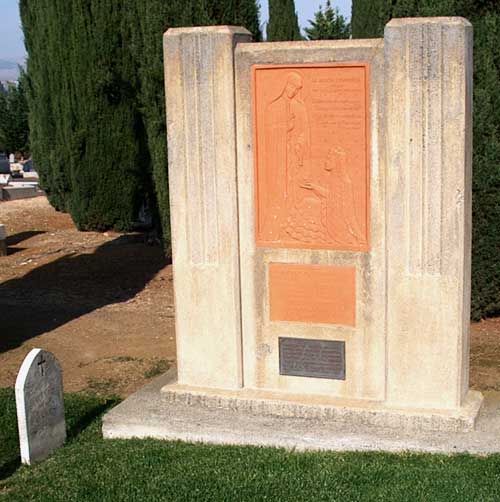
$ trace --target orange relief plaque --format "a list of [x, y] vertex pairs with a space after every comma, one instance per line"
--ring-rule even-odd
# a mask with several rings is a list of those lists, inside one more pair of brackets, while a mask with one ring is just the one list
[[271, 263], [269, 267], [269, 289], [270, 321], [281, 321], [334, 324], [350, 326], [355, 326], [356, 300], [356, 268], [332, 266]]
[[270, 65], [255, 65], [253, 70], [254, 129], [256, 192], [256, 238], [258, 247], [300, 248], [366, 251], [369, 247], [369, 65], [354, 63], [331, 64], [274, 66]]

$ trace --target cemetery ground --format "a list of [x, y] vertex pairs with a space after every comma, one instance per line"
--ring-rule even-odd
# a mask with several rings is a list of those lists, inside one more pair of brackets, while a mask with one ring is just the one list
[[[500, 455], [488, 457], [365, 453], [303, 453], [267, 448], [210, 446], [148, 440], [102, 440], [100, 417], [108, 409], [174, 363], [175, 341], [171, 267], [159, 246], [146, 244], [141, 234], [77, 232], [68, 216], [54, 211], [44, 197], [0, 203], [0, 221], [7, 225], [9, 256], [0, 259], [0, 310], [2, 314], [0, 346], [0, 391], [0, 500], [239, 500], [500, 500]], [[54, 353], [63, 367], [68, 435], [68, 443], [45, 461], [30, 467], [20, 467], [13, 385], [22, 360], [32, 347], [41, 347]], [[471, 386], [486, 393], [500, 391], [500, 319], [491, 319], [472, 325], [471, 350]]]
[[7, 227], [8, 256], [0, 259], [0, 310], [3, 314], [0, 342], [0, 387], [13, 386], [22, 360], [32, 348], [39, 347], [54, 353], [63, 366], [65, 391], [84, 391], [124, 397], [138, 389], [149, 379], [165, 371], [175, 359], [174, 319], [171, 269], [159, 245], [147, 245], [142, 234], [78, 232], [68, 215], [56, 212], [44, 197], [0, 203], [0, 219]]

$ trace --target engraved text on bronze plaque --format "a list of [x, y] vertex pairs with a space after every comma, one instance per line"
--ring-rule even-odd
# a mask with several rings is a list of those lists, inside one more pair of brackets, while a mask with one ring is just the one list
[[279, 337], [279, 349], [280, 375], [320, 378], [330, 379], [345, 380], [345, 342], [340, 341], [315, 340], [296, 338], [291, 338]]

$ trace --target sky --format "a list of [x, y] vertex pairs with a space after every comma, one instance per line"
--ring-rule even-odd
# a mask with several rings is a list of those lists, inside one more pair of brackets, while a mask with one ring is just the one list
[[[326, 0], [295, 0], [295, 4], [299, 19], [299, 22], [302, 28], [309, 26], [308, 20], [314, 19], [314, 13], [317, 11], [320, 4], [324, 6], [326, 4]], [[341, 14], [350, 19], [351, 15], [351, 0], [331, 0], [332, 5], [339, 8]], [[268, 0], [260, 0], [261, 6], [261, 23], [267, 22], [268, 16]]]
[[13, 61], [23, 61], [25, 52], [23, 41], [23, 37], [20, 25], [19, 11], [18, 6], [18, 0], [0, 0], [0, 59], [5, 59]]
[[[18, 0], [0, 0], [0, 59], [4, 59], [12, 61], [20, 62], [24, 59], [25, 53], [18, 9]], [[325, 4], [327, 0], [295, 0], [296, 9], [299, 16], [299, 20], [302, 27], [308, 26], [308, 20], [313, 18], [320, 4]], [[351, 0], [333, 0], [332, 4], [338, 7], [344, 16], [350, 17], [351, 4]], [[261, 23], [266, 23], [268, 16], [268, 0], [260, 0], [261, 4]]]

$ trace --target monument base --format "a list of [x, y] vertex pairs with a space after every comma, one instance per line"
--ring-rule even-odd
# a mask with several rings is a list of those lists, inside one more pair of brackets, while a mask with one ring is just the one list
[[470, 390], [467, 395], [461, 408], [452, 410], [440, 409], [392, 408], [380, 402], [332, 398], [328, 396], [291, 394], [262, 390], [248, 389], [228, 390], [194, 387], [174, 383], [166, 385], [161, 389], [164, 397], [167, 402], [214, 409], [220, 408], [258, 415], [328, 421], [355, 426], [370, 426], [410, 431], [468, 432], [473, 430], [484, 398], [480, 392]]
[[[302, 450], [365, 451], [388, 451], [392, 452], [411, 451], [438, 453], [458, 453], [485, 454], [500, 453], [500, 392], [487, 392], [474, 432], [414, 431], [341, 422], [334, 420], [321, 420], [260, 415], [240, 410], [181, 404], [181, 392], [161, 392], [162, 387], [170, 390], [176, 379], [176, 373], [174, 368], [166, 374], [158, 378], [129, 397], [104, 416], [102, 429], [104, 438], [149, 438], [218, 444], [252, 445]], [[200, 398], [191, 396], [194, 402]]]

